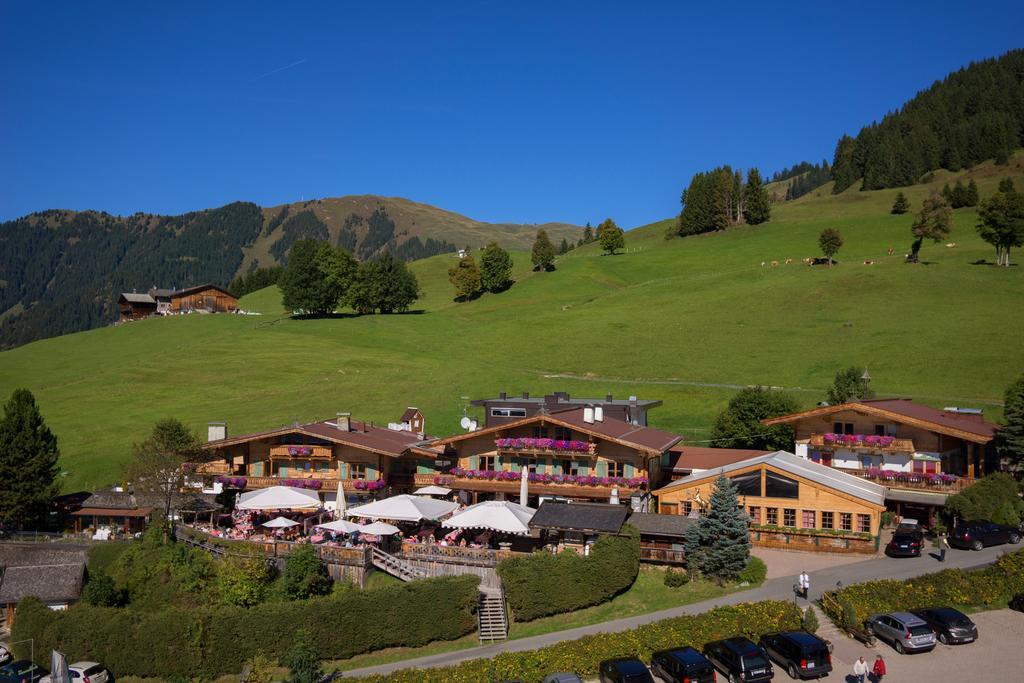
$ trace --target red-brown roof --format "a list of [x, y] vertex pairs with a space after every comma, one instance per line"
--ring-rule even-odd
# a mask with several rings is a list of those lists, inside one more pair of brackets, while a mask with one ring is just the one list
[[204, 449], [214, 449], [287, 434], [304, 434], [331, 442], [344, 444], [394, 457], [401, 456], [412, 447], [423, 442], [419, 435], [406, 431], [396, 431], [362, 422], [351, 420], [349, 431], [339, 429], [335, 421], [321, 421], [243, 435], [210, 442], [204, 445]]
[[416, 415], [420, 411], [414, 407], [408, 407], [403, 414], [400, 419], [403, 422], [408, 422], [412, 420]]
[[150, 509], [125, 509], [103, 508], [84, 507], [72, 513], [73, 516], [95, 516], [118, 517], [145, 517], [150, 513]]
[[669, 450], [672, 455], [671, 468], [674, 471], [688, 472], [694, 470], [707, 470], [716, 469], [730, 464], [770, 453], [770, 451], [747, 449], [735, 449], [685, 446], [684, 444], [678, 444]]
[[986, 443], [992, 439], [1000, 427], [996, 424], [985, 421], [978, 416], [973, 416], [941, 410], [913, 402], [911, 399], [900, 399], [889, 398], [865, 400], [823, 407], [766, 420], [762, 422], [768, 425], [794, 422], [804, 418], [828, 415], [845, 410], [851, 410], [883, 417], [925, 428], [935, 432], [958, 437], [972, 442]]
[[648, 451], [663, 452], [667, 450], [680, 440], [680, 436], [652, 428], [637, 425], [607, 416], [601, 421], [584, 422], [584, 408], [571, 408], [563, 410], [544, 412], [513, 422], [438, 440], [438, 444], [447, 444], [482, 435], [510, 429], [519, 426], [544, 421], [568, 427], [584, 433], [616, 441]]
[[207, 283], [207, 284], [199, 285], [176, 291], [171, 294], [171, 298], [176, 298], [189, 295], [203, 290], [213, 289], [218, 291], [233, 298], [237, 298], [234, 294], [219, 286]]

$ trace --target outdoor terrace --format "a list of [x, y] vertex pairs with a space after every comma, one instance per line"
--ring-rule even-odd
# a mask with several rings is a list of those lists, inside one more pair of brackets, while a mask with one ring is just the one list
[[[603, 498], [610, 496], [612, 489], [617, 488], [620, 497], [627, 497], [646, 488], [647, 478], [602, 477], [585, 475], [562, 475], [529, 473], [528, 486], [531, 494], [549, 495], [580, 496]], [[448, 473], [438, 475], [432, 474], [414, 474], [414, 486], [436, 485], [482, 492], [519, 492], [521, 473], [500, 471], [466, 470], [456, 468]]]
[[843, 434], [825, 433], [823, 434], [813, 434], [809, 440], [809, 445], [814, 447], [837, 448], [843, 448], [855, 451], [864, 451], [882, 453], [912, 453], [916, 451], [912, 439], [902, 439], [889, 436], [858, 434]]

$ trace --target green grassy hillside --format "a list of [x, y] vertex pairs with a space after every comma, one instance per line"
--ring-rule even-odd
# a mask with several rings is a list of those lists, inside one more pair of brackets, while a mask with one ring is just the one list
[[[999, 269], [974, 263], [994, 259], [994, 250], [976, 236], [974, 210], [957, 210], [952, 248], [926, 243], [921, 254], [927, 265], [904, 265], [901, 255], [909, 249], [911, 217], [888, 214], [896, 190], [831, 195], [827, 186], [791, 203], [777, 206], [770, 224], [685, 239], [664, 240], [665, 221], [629, 232], [626, 254], [603, 257], [593, 244], [562, 257], [553, 273], [531, 273], [526, 253], [516, 253], [517, 284], [507, 292], [456, 305], [445, 273], [454, 257], [440, 256], [413, 263], [425, 291], [418, 310], [405, 315], [302, 321], [281, 319], [278, 293], [269, 289], [249, 295], [241, 304], [262, 316], [195, 316], [143, 321], [38, 342], [0, 354], [0, 394], [22, 385], [35, 391], [48, 421], [60, 438], [68, 490], [112, 481], [134, 442], [142, 439], [155, 420], [173, 414], [201, 431], [205, 422], [227, 420], [231, 434], [351, 411], [355, 416], [382, 422], [396, 419], [408, 404], [424, 409], [429, 433], [457, 432], [463, 396], [566, 390], [577, 395], [634, 394], [666, 401], [650, 415], [655, 426], [682, 432], [691, 443], [706, 438], [710, 420], [740, 385], [759, 384], [788, 387], [808, 406], [821, 398], [835, 371], [852, 363], [869, 366], [878, 393], [914, 396], [933, 405], [978, 405], [997, 418], [1003, 390], [1024, 367], [1024, 268]], [[845, 239], [836, 268], [806, 267], [799, 260], [817, 254], [817, 235], [828, 226], [840, 228]], [[1008, 171], [1024, 190], [1022, 155], [1017, 155], [1010, 170], [983, 165], [972, 170], [985, 197]], [[930, 187], [906, 188], [915, 210]], [[762, 267], [761, 262], [788, 259], [794, 264]], [[938, 174], [932, 186], [939, 187], [951, 174]]]

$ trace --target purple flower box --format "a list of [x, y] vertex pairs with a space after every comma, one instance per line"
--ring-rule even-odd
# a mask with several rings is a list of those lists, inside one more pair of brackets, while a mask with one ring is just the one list
[[312, 454], [312, 448], [307, 446], [288, 446], [288, 454], [291, 456], [308, 456]]
[[247, 483], [247, 479], [243, 477], [221, 476], [217, 478], [217, 482], [228, 488], [240, 489], [241, 490], [246, 488]]
[[505, 449], [533, 449], [585, 453], [590, 453], [590, 445], [587, 441], [571, 440], [559, 440], [547, 438], [539, 438], [519, 437], [511, 438], [496, 438], [495, 443], [498, 448]]

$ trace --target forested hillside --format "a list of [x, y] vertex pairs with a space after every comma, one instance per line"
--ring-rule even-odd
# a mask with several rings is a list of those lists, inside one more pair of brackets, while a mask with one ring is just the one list
[[[481, 247], [494, 240], [506, 248], [526, 248], [539, 226], [483, 223], [442, 209], [395, 198], [359, 196], [310, 201], [264, 209], [252, 203], [239, 202], [215, 209], [164, 217], [140, 212], [129, 216], [52, 209], [0, 224], [0, 348], [8, 348], [46, 337], [81, 331], [113, 322], [117, 317], [116, 296], [122, 291], [145, 291], [151, 287], [184, 287], [204, 283], [226, 286], [264, 269], [284, 263], [294, 242], [305, 237], [331, 241], [349, 250], [362, 261], [386, 250], [407, 261], [456, 250], [457, 247]], [[546, 224], [548, 232], [561, 238], [582, 238], [582, 230], [569, 224]], [[258, 284], [271, 270], [262, 270], [249, 285]]]
[[844, 136], [837, 144], [832, 166], [833, 192], [838, 194], [862, 179], [861, 189], [868, 190], [906, 186], [919, 182], [925, 173], [941, 168], [954, 172], [973, 166], [986, 159], [995, 159], [997, 164], [1005, 163], [1013, 149], [1024, 146], [1024, 50], [1014, 50], [1000, 57], [974, 63], [946, 77], [904, 104], [902, 108], [863, 128], [856, 137]]

